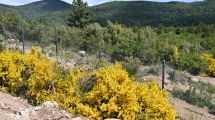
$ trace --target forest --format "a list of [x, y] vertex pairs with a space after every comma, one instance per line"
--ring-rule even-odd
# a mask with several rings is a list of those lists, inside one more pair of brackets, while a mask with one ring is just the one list
[[[107, 19], [114, 23], [122, 24], [128, 26], [138, 25], [145, 26], [149, 25], [150, 26], [190, 26], [194, 26], [202, 23], [209, 24], [213, 24], [215, 20], [215, 13], [213, 12], [215, 8], [214, 0], [204, 0], [204, 1], [188, 3], [180, 2], [170, 2], [164, 3], [148, 1], [119, 1], [109, 2], [93, 6], [88, 7], [94, 17], [94, 21], [102, 25], [102, 26], [107, 25]], [[65, 25], [65, 19], [68, 15], [71, 7], [71, 5], [63, 1], [59, 0], [42, 0], [25, 5], [17, 6], [12, 6], [0, 4], [0, 10], [3, 11], [15, 12], [20, 15], [27, 19], [37, 19], [42, 23], [47, 24], [46, 21], [50, 24], [60, 23]]]

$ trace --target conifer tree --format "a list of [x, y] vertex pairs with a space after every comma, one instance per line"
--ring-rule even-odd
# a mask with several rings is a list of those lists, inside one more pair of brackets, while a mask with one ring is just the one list
[[82, 0], [73, 0], [72, 9], [70, 15], [68, 19], [68, 25], [72, 27], [84, 28], [87, 25], [92, 21], [92, 16], [88, 8], [88, 4]]

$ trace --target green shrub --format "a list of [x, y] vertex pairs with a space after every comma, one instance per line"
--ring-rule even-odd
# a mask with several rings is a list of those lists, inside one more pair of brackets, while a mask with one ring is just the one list
[[189, 82], [187, 81], [191, 78], [190, 77], [183, 73], [179, 71], [173, 70], [174, 71], [169, 71], [168, 74], [169, 74], [169, 78], [172, 82], [176, 83], [179, 82], [183, 84], [185, 84], [187, 82]]
[[215, 47], [213, 47], [212, 49], [211, 47], [211, 52], [214, 58], [215, 58]]
[[141, 63], [141, 61], [137, 58], [129, 57], [128, 59], [127, 57], [123, 63], [123, 67], [126, 69], [129, 74], [129, 75], [134, 76], [136, 76], [140, 67]]
[[160, 69], [161, 71], [160, 65], [154, 65], [150, 66], [150, 67], [145, 69], [143, 72], [144, 75], [150, 75], [150, 74], [158, 76], [160, 75]]
[[178, 68], [182, 70], [185, 70], [193, 74], [197, 75], [204, 71], [206, 66], [206, 63], [202, 60], [200, 55], [196, 53], [182, 53], [180, 56], [178, 63], [177, 69]]
[[214, 104], [210, 106], [209, 109], [209, 113], [215, 115], [215, 105]]

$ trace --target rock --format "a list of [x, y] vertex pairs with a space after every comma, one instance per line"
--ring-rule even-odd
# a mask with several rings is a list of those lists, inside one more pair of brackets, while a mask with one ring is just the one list
[[79, 55], [83, 57], [84, 55], [85, 57], [86, 52], [84, 51], [79, 51]]
[[31, 110], [22, 108], [20, 111], [20, 118], [21, 116], [22, 120], [26, 120], [30, 119], [30, 111]]
[[192, 81], [196, 82], [200, 81], [196, 78], [191, 78]]
[[34, 108], [35, 111], [39, 111], [41, 108], [41, 106], [38, 106]]
[[120, 119], [113, 118], [110, 118], [106, 119], [103, 120], [118, 120]]
[[81, 117], [77, 117], [75, 118], [70, 119], [73, 120], [92, 120], [87, 118]]
[[66, 112], [65, 110], [62, 110], [60, 111], [62, 115], [64, 115], [65, 118], [74, 118], [75, 116]]
[[21, 107], [19, 113], [20, 111], [20, 115], [25, 116], [29, 115], [30, 111], [30, 110], [22, 108]]
[[55, 102], [48, 101], [44, 103], [43, 102], [42, 106], [43, 110], [45, 108], [58, 108], [58, 104]]
[[[60, 109], [57, 103], [55, 102], [51, 102], [49, 101], [44, 103], [40, 106], [38, 106], [31, 109], [30, 112], [31, 114], [30, 115], [31, 119], [38, 120], [57, 120], [55, 119], [60, 120], [71, 120], [73, 116], [65, 111], [66, 110], [60, 110]], [[81, 120], [83, 120], [82, 118]]]
[[0, 102], [0, 108], [2, 109], [6, 109], [7, 108], [5, 104], [2, 102]]
[[92, 120], [82, 117], [77, 117], [74, 115], [69, 113], [64, 110], [61, 110], [56, 102], [47, 101], [40, 106], [33, 107], [29, 105], [25, 106], [27, 105], [22, 104], [22, 99], [20, 98], [16, 98], [12, 96], [5, 94], [4, 94], [0, 92], [0, 120]]

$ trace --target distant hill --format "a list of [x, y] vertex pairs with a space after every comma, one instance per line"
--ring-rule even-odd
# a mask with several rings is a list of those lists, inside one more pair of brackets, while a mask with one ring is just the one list
[[157, 25], [161, 24], [166, 25], [194, 25], [202, 22], [203, 23], [209, 23], [207, 24], [215, 23], [215, 10], [215, 1], [213, 0], [207, 0], [209, 1], [201, 2], [186, 3], [180, 2], [173, 2], [163, 3], [159, 2], [139, 1], [133, 1], [113, 2], [105, 3], [100, 5], [94, 6], [92, 8], [94, 12], [97, 16], [96, 20], [101, 23], [105, 23], [107, 19], [116, 22], [128, 25], [140, 23], [142, 25]]
[[[124, 1], [110, 2], [94, 6], [90, 8], [95, 15], [96, 19], [95, 20], [101, 24], [105, 24], [109, 19], [110, 21], [128, 25], [138, 24], [143, 25], [151, 25], [155, 26], [160, 25], [168, 25], [172, 26], [173, 25], [177, 26], [186, 25], [193, 25], [201, 23], [211, 24], [215, 23], [215, 0], [206, 0], [208, 1], [200, 2], [187, 3], [179, 2], [171, 2], [163, 3], [159, 2], [139, 1]], [[46, 21], [59, 22], [63, 23], [69, 10], [71, 5], [67, 3], [60, 0], [43, 0], [20, 6], [12, 6], [4, 5], [0, 4], [0, 10], [7, 11], [12, 11], [20, 13], [24, 18], [29, 19], [38, 19], [42, 21]]]
[[63, 23], [67, 14], [69, 9], [70, 9], [71, 5], [63, 1], [59, 0], [40, 0], [42, 1], [33, 2], [29, 4], [18, 6], [13, 6], [0, 4], [0, 11], [15, 12], [16, 12], [22, 16], [26, 19], [32, 19], [42, 21], [45, 23], [47, 23], [58, 22]]
[[63, 1], [59, 0], [41, 0], [43, 1], [39, 1], [24, 5], [20, 6], [17, 7], [20, 12], [21, 12], [24, 17], [29, 18], [36, 16], [40, 16], [45, 14], [49, 14], [52, 13], [50, 14], [57, 12], [63, 12], [69, 9], [70, 8], [70, 4], [67, 3]]
[[8, 5], [0, 4], [0, 11], [7, 12], [19, 12], [17, 9], [17, 7]]

